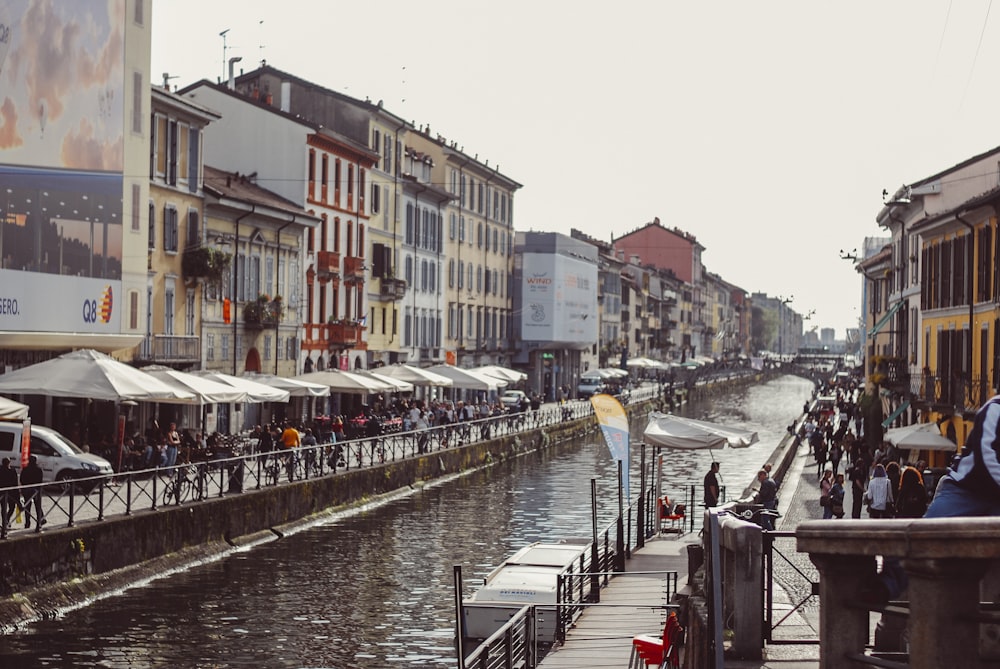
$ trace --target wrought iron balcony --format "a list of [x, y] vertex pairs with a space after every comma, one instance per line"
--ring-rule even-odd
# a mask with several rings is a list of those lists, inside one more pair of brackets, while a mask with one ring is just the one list
[[406, 280], [383, 277], [380, 281], [380, 297], [383, 299], [388, 299], [397, 300], [405, 297], [407, 286]]
[[145, 337], [139, 346], [136, 355], [136, 361], [158, 363], [200, 363], [200, 338], [196, 336], [188, 336], [153, 334]]
[[273, 327], [282, 321], [283, 307], [281, 300], [263, 300], [259, 299], [255, 301], [247, 303], [244, 308], [244, 326], [247, 328], [256, 328]]

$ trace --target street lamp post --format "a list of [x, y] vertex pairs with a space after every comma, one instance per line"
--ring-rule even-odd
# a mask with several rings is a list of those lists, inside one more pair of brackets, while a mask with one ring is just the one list
[[779, 354], [779, 358], [783, 364], [784, 360], [783, 359], [784, 354], [783, 347], [783, 338], [785, 327], [785, 312], [786, 306], [794, 301], [794, 295], [787, 297], [779, 296], [779, 330], [778, 334]]

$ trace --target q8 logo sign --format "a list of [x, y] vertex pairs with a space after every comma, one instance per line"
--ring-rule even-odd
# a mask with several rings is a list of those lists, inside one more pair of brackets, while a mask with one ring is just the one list
[[113, 311], [113, 293], [111, 285], [105, 287], [98, 299], [84, 299], [82, 307], [82, 318], [85, 323], [99, 323], [106, 324], [110, 322]]

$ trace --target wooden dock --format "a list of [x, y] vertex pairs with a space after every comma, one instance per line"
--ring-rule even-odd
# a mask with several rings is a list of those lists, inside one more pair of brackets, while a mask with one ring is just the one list
[[567, 634], [566, 642], [550, 651], [538, 666], [545, 669], [605, 667], [619, 669], [628, 668], [633, 637], [638, 634], [661, 636], [667, 613], [665, 571], [678, 572], [678, 589], [687, 584], [687, 544], [698, 541], [697, 534], [664, 534], [649, 539], [641, 550], [633, 550], [631, 559], [627, 560], [625, 573], [614, 577], [602, 591], [600, 604], [590, 604]]

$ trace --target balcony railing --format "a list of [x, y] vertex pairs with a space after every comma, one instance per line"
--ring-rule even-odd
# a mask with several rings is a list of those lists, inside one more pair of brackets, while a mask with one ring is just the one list
[[200, 338], [196, 336], [162, 335], [155, 334], [146, 336], [140, 344], [136, 356], [136, 360], [144, 362], [169, 363], [195, 363], [200, 361]]
[[401, 299], [405, 296], [407, 285], [406, 281], [401, 279], [387, 278], [380, 279], [380, 298], [395, 300]]
[[989, 380], [981, 377], [967, 377], [960, 374], [948, 376], [922, 374], [907, 376], [907, 388], [912, 396], [926, 403], [931, 408], [942, 409], [955, 409], [975, 411], [994, 394]]
[[362, 328], [359, 324], [353, 323], [330, 323], [328, 326], [328, 342], [331, 347], [352, 348], [357, 346], [361, 341], [361, 332]]
[[348, 256], [344, 258], [344, 277], [345, 281], [360, 282], [364, 280], [365, 274], [364, 258], [360, 257]]
[[281, 300], [267, 301], [257, 300], [246, 304], [244, 308], [244, 326], [248, 328], [260, 328], [274, 326], [281, 322], [283, 311]]
[[316, 257], [316, 274], [320, 281], [326, 281], [340, 277], [340, 253], [329, 251], [318, 251]]

